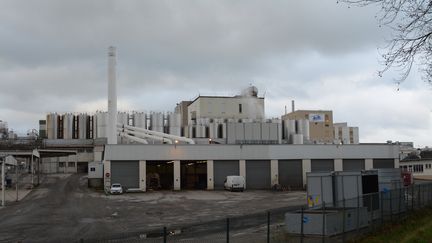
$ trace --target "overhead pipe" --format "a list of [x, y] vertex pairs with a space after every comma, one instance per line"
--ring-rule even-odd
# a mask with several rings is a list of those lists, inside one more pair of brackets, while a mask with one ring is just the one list
[[150, 130], [142, 128], [135, 127], [127, 125], [122, 124], [118, 124], [118, 126], [129, 129], [130, 130], [139, 131], [148, 134], [156, 136], [174, 140], [186, 142], [190, 144], [195, 144], [194, 140], [189, 138], [177, 136], [176, 135], [168, 134], [160, 132]]
[[148, 141], [144, 139], [137, 137], [129, 135], [124, 132], [122, 132], [121, 131], [120, 136], [134, 141], [137, 142], [145, 144], [148, 144]]
[[167, 142], [168, 144], [172, 144], [173, 142], [169, 139], [152, 135], [137, 131], [135, 131], [125, 128], [127, 129], [124, 129], [118, 128], [118, 131], [128, 133], [126, 134], [137, 136], [143, 138], [148, 138], [161, 141], [163, 142]]

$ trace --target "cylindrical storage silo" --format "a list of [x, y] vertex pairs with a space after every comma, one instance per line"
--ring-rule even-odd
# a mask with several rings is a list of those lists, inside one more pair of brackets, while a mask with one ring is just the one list
[[144, 130], [147, 126], [146, 125], [146, 117], [145, 113], [141, 112], [134, 112], [133, 115], [134, 125], [135, 127], [144, 128]]
[[301, 134], [293, 134], [291, 135], [292, 141], [291, 139], [292, 143], [293, 144], [303, 144], [303, 135]]
[[300, 133], [303, 134], [304, 140], [304, 141], [308, 141], [310, 136], [309, 124], [309, 120], [299, 120], [299, 127], [300, 127], [302, 132]]
[[151, 130], [159, 132], [163, 132], [163, 127], [164, 129], [163, 122], [164, 118], [163, 117], [163, 113], [159, 112], [154, 112], [150, 114], [151, 126]]
[[108, 116], [107, 112], [97, 112], [95, 116], [96, 120], [96, 128], [97, 138], [102, 138], [107, 137], [107, 122]]
[[63, 139], [72, 139], [73, 129], [73, 114], [69, 113], [67, 113], [63, 115]]
[[288, 130], [288, 135], [296, 134], [296, 121], [294, 120], [288, 120], [287, 128]]
[[181, 134], [180, 125], [181, 127], [181, 117], [179, 113], [169, 113], [167, 114], [168, 116], [169, 130], [169, 134], [176, 135], [176, 136], [180, 136]]
[[48, 139], [56, 139], [57, 137], [57, 114], [55, 113], [49, 113], [47, 116], [47, 135]]
[[118, 112], [117, 117], [117, 124], [126, 125], [128, 125], [128, 113], [124, 112]]
[[87, 122], [88, 118], [87, 114], [83, 113], [82, 113], [78, 115], [78, 126], [79, 130], [78, 131], [78, 138], [81, 139], [86, 139], [87, 137], [88, 130], [87, 126]]

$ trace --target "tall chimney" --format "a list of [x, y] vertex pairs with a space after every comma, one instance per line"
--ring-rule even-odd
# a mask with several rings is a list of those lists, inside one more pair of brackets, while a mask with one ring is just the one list
[[116, 73], [116, 48], [111, 45], [108, 49], [108, 125], [107, 132], [108, 144], [117, 144], [117, 96]]
[[295, 110], [295, 102], [296, 101], [292, 100], [292, 112], [296, 111]]

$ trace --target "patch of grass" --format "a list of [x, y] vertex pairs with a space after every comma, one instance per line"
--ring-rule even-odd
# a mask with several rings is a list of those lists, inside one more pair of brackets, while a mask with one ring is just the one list
[[355, 240], [352, 242], [361, 243], [383, 243], [387, 242], [416, 243], [427, 243], [432, 242], [432, 207], [428, 207], [417, 211], [404, 220], [396, 223], [391, 224], [391, 223], [384, 225], [381, 229], [370, 234], [360, 239]]

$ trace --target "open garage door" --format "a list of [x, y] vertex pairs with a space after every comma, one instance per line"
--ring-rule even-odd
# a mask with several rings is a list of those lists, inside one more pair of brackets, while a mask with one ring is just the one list
[[123, 186], [127, 188], [139, 188], [139, 162], [137, 161], [111, 161], [111, 183], [119, 183]]
[[360, 171], [365, 169], [365, 163], [364, 159], [343, 159], [343, 171]]
[[377, 169], [382, 168], [394, 168], [394, 159], [373, 159], [373, 168]]
[[302, 189], [303, 187], [302, 170], [302, 160], [279, 160], [278, 165], [279, 183], [282, 187], [290, 189]]
[[205, 161], [181, 161], [181, 189], [198, 189], [202, 190], [207, 188], [207, 162]]
[[249, 189], [270, 189], [271, 187], [271, 182], [270, 161], [268, 160], [247, 160], [246, 163], [246, 188]]
[[334, 171], [334, 160], [332, 159], [312, 159], [311, 162], [311, 172], [329, 172]]
[[214, 163], [214, 188], [217, 189], [223, 189], [224, 187], [224, 181], [226, 178], [226, 176], [233, 175], [239, 175], [239, 161], [235, 160], [234, 161], [230, 160], [215, 160]]
[[173, 161], [147, 161], [146, 166], [146, 182], [147, 190], [172, 190], [173, 186], [174, 178]]

